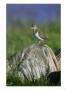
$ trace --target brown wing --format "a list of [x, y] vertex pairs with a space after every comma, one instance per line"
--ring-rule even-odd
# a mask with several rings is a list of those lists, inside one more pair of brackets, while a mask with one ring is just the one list
[[40, 36], [44, 39], [48, 39], [48, 36], [44, 33], [40, 31], [39, 32]]
[[40, 37], [44, 38], [44, 36], [43, 32], [39, 31], [39, 33]]

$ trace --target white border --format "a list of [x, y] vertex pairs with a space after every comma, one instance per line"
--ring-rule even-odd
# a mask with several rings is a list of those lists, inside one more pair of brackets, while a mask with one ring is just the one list
[[[66, 67], [67, 69], [66, 65], [67, 67], [67, 59], [66, 61], [67, 57], [66, 58], [67, 54], [67, 51], [66, 53], [67, 49], [67, 41], [66, 40], [67, 36], [66, 38], [67, 34], [67, 29], [66, 31], [67, 27], [67, 15], [66, 11], [67, 13], [66, 7], [67, 9], [66, 1], [64, 0], [60, 1], [62, 0], [44, 0], [46, 1], [42, 0], [21, 0], [23, 1], [19, 0], [1, 0], [0, 3], [0, 88], [3, 89], [7, 89], [5, 90], [11, 89], [9, 90], [15, 89], [13, 90], [17, 89], [16, 90], [20, 89], [20, 90], [25, 89], [29, 90], [27, 89], [40, 89], [38, 90], [42, 89], [45, 90], [43, 89], [52, 90], [66, 90], [67, 80], [66, 81], [67, 77]], [[32, 4], [30, 3], [35, 4], [62, 4], [61, 19], [61, 23], [62, 21], [61, 25], [62, 29], [61, 27], [61, 37], [62, 35], [61, 39], [62, 41], [61, 45], [62, 49], [62, 59], [61, 57], [62, 63], [62, 86], [60, 87], [47, 87], [49, 86], [45, 87], [46, 86], [40, 87], [22, 87], [24, 86], [20, 87], [15, 86], [17, 87], [7, 87], [6, 84], [6, 77], [5, 79], [6, 71], [6, 67], [5, 69], [6, 65], [6, 37], [5, 39], [6, 35], [6, 4], [9, 4], [7, 3], [12, 4]]]
[[39, 4], [40, 2], [40, 4], [45, 3], [51, 4], [49, 3], [53, 4], [51, 3], [61, 3], [61, 0], [50, 0], [52, 1], [48, 0], [5, 0], [7, 1], [3, 0], [1, 1], [4, 3], [9, 3], [13, 4], [17, 3], [15, 4], [26, 3], [26, 4], [29, 3], [27, 4], [31, 3], [29, 4], [33, 3], [37, 4], [35, 3]]

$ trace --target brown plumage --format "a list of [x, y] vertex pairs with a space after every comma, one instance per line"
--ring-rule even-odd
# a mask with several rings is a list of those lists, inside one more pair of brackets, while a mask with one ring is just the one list
[[46, 39], [48, 39], [48, 38], [41, 30], [40, 32], [39, 28], [35, 25], [32, 26], [33, 34], [37, 39], [38, 39], [42, 41]]

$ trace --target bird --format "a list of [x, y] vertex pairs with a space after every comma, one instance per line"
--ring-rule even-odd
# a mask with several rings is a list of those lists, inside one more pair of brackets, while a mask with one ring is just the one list
[[48, 38], [42, 34], [44, 33], [39, 31], [41, 30], [37, 27], [37, 25], [36, 24], [32, 24], [32, 27], [31, 28], [33, 32], [33, 36], [36, 37], [39, 41], [43, 41]]

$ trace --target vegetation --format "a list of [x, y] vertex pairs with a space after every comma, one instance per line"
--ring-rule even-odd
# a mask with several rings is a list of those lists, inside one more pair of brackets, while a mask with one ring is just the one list
[[[30, 44], [37, 43], [38, 43], [38, 39], [37, 41], [32, 35], [32, 32], [31, 27], [24, 27], [18, 28], [18, 26], [17, 25], [13, 25], [7, 28], [7, 30], [6, 35], [7, 33], [6, 37], [7, 35], [7, 57], [11, 56], [12, 55], [22, 48], [23, 48], [30, 45]], [[45, 43], [52, 48], [55, 53], [60, 47], [60, 23], [58, 22], [50, 22], [52, 23], [48, 23], [41, 25], [40, 24], [40, 29], [43, 33], [45, 36], [45, 34], [48, 35], [48, 40], [45, 40], [44, 44]]]
[[[6, 44], [7, 48], [7, 58], [14, 54], [14, 53], [19, 52], [17, 51], [28, 46], [34, 43], [38, 43], [38, 40], [33, 37], [32, 35], [32, 31], [30, 26], [21, 27], [23, 26], [20, 27], [14, 23], [14, 24], [8, 27], [7, 28], [6, 36], [7, 38], [7, 46]], [[45, 34], [48, 35], [48, 40], [45, 40], [44, 44], [46, 44], [51, 47], [56, 54], [58, 53], [56, 53], [57, 51], [60, 47], [60, 22], [55, 22], [57, 21], [54, 22], [46, 23], [39, 26], [40, 30], [44, 33], [45, 36]], [[56, 85], [53, 83], [49, 82], [49, 80], [45, 80], [44, 77], [43, 77], [38, 80], [33, 81], [25, 80], [23, 83], [20, 78], [21, 77], [19, 77], [16, 75], [12, 74], [8, 74], [7, 77], [7, 85], [9, 85], [16, 86], [14, 85], [19, 86], [24, 85], [24, 86], [28, 85], [26, 86], [34, 86], [32, 85], [39, 86], [43, 86], [44, 85], [46, 86], [49, 85], [47, 86], [52, 85]]]
[[37, 80], [32, 80], [32, 81], [25, 79], [23, 82], [22, 78], [21, 78], [16, 74], [11, 73], [13, 74], [8, 74], [6, 84], [7, 82], [7, 86], [59, 86], [60, 85], [58, 81], [58, 83], [54, 82], [56, 83], [50, 81], [50, 79], [46, 79], [42, 76], [41, 78]]

